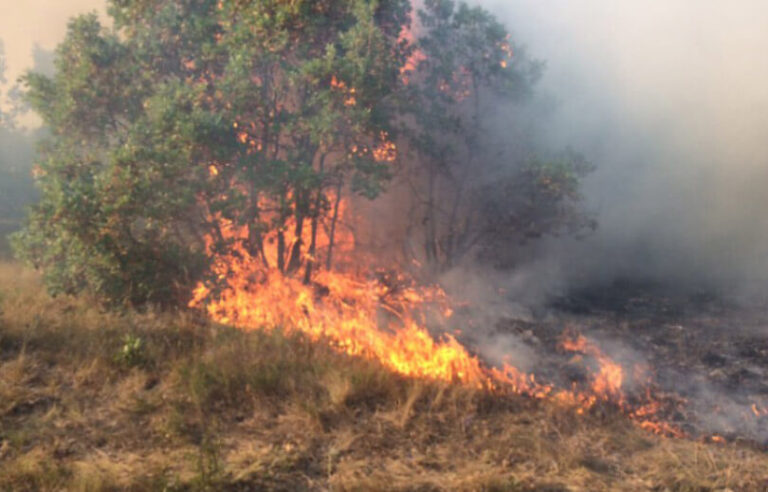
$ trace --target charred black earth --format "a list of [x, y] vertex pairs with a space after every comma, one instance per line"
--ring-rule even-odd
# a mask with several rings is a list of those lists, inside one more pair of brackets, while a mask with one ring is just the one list
[[[742, 441], [768, 449], [768, 302], [730, 300], [724, 295], [704, 291], [683, 293], [658, 284], [617, 281], [607, 285], [582, 289], [554, 299], [545, 311], [528, 319], [506, 318], [496, 325], [496, 335], [511, 335], [528, 350], [538, 355], [531, 372], [562, 387], [583, 385], [590, 376], [589, 361], [558, 349], [565, 333], [581, 333], [596, 343], [606, 355], [627, 369], [639, 364], [647, 366], [653, 380], [652, 389], [662, 408], [660, 418], [696, 439]], [[628, 380], [625, 389], [629, 399], [642, 396], [639, 391], [648, 392], [648, 388], [634, 388]]]

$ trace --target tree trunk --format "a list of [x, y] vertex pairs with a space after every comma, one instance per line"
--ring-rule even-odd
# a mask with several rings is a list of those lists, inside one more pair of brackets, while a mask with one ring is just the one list
[[279, 230], [277, 236], [277, 262], [279, 271], [283, 273], [285, 272], [285, 261], [284, 257], [285, 249], [285, 238], [283, 230]]
[[323, 191], [323, 183], [324, 163], [327, 154], [324, 153], [320, 158], [319, 167], [320, 183], [318, 188], [311, 220], [311, 237], [308, 252], [308, 260], [306, 266], [304, 278], [304, 284], [310, 284], [313, 269], [316, 262], [316, 250], [317, 236], [320, 214], [320, 207], [322, 203]]
[[296, 222], [294, 232], [294, 243], [292, 247], [287, 270], [290, 273], [295, 271], [300, 267], [301, 261], [301, 254], [303, 243], [303, 237], [304, 214], [303, 205], [298, 204], [299, 200], [297, 197], [297, 201], [295, 217]]
[[435, 188], [436, 172], [433, 165], [430, 165], [428, 171], [428, 185], [427, 208], [425, 215], [425, 254], [427, 263], [434, 267], [439, 261], [438, 257], [437, 238], [437, 215], [435, 209]]
[[337, 185], [336, 194], [336, 200], [334, 206], [329, 237], [329, 244], [328, 253], [326, 261], [326, 269], [331, 271], [332, 263], [333, 251], [335, 240], [336, 226], [337, 224], [341, 199], [342, 185], [343, 183], [340, 177]]

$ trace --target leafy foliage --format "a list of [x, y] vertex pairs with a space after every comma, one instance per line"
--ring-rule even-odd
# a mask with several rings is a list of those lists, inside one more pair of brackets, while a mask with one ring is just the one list
[[[24, 77], [26, 103], [41, 115], [50, 132], [41, 147], [36, 177], [42, 197], [14, 242], [18, 256], [43, 270], [53, 293], [87, 291], [110, 303], [179, 305], [188, 301], [193, 286], [207, 273], [212, 252], [240, 250], [287, 275], [302, 275], [307, 283], [318, 263], [317, 232], [324, 226], [331, 231], [325, 266], [331, 266], [334, 230], [342, 194], [351, 191], [370, 200], [381, 194], [397, 169], [403, 169], [413, 191], [414, 214], [428, 263], [446, 269], [474, 251], [495, 256], [513, 239], [581, 228], [578, 207], [578, 180], [589, 168], [576, 158], [537, 160], [525, 143], [505, 141], [494, 128], [505, 122], [505, 112], [529, 97], [542, 65], [513, 50], [506, 29], [487, 11], [450, 0], [426, 0], [413, 26], [410, 0], [263, 0], [110, 0], [113, 28], [104, 28], [94, 13], [71, 20], [66, 38], [56, 51], [53, 76], [30, 72]], [[245, 229], [245, 236], [222, 234], [223, 222]], [[405, 153], [396, 147], [411, 151], [401, 167], [391, 165]], [[410, 43], [407, 33], [420, 36]]]
[[[215, 235], [221, 217], [249, 226], [248, 248], [256, 255], [263, 252], [263, 231], [275, 230], [282, 235], [291, 219], [297, 229], [328, 211], [326, 190], [348, 181], [367, 196], [376, 196], [388, 174], [368, 153], [349, 154], [348, 148], [370, 148], [389, 126], [388, 94], [394, 89], [402, 54], [397, 39], [409, 5], [402, 0], [336, 2], [115, 0], [109, 6], [115, 29], [107, 31], [93, 14], [71, 20], [67, 37], [57, 51], [54, 77], [33, 73], [26, 75], [27, 99], [52, 131], [42, 150], [38, 183], [44, 198], [31, 214], [27, 228], [16, 237], [18, 255], [43, 269], [52, 292], [90, 291], [111, 303], [182, 303], [206, 266], [204, 236]], [[310, 245], [300, 243], [279, 248], [278, 266], [283, 271], [296, 270]], [[338, 88], [354, 88], [355, 104], [347, 104], [350, 94]], [[269, 216], [261, 209], [268, 203]]]
[[124, 335], [122, 344], [119, 350], [115, 356], [115, 360], [117, 363], [126, 367], [133, 367], [141, 365], [144, 361], [146, 357], [144, 353], [144, 343], [141, 337], [129, 333]]

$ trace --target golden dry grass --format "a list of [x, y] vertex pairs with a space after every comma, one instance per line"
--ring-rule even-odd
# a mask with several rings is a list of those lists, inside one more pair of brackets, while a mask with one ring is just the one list
[[456, 386], [404, 380], [369, 362], [346, 357], [304, 339], [280, 334], [244, 333], [207, 323], [188, 313], [106, 312], [85, 298], [49, 298], [32, 272], [9, 263], [0, 265], [0, 490], [357, 490], [614, 491], [768, 491], [768, 455], [743, 445], [716, 445], [650, 436], [610, 410], [584, 417], [546, 402], [496, 397]]

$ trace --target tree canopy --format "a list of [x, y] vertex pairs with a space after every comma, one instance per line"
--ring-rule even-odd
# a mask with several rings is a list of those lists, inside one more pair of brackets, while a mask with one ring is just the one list
[[[27, 73], [25, 98], [51, 131], [39, 152], [37, 178], [42, 197], [15, 242], [19, 256], [43, 269], [52, 292], [90, 291], [108, 302], [175, 304], [186, 301], [194, 284], [206, 273], [211, 253], [237, 247], [284, 274], [311, 279], [313, 270], [322, 267], [317, 251], [319, 229], [335, 226], [342, 192], [374, 199], [398, 172], [409, 177], [419, 209], [421, 235], [429, 261], [450, 266], [484, 241], [487, 247], [500, 229], [522, 231], [536, 221], [544, 232], [556, 229], [556, 216], [567, 222], [562, 203], [575, 198], [581, 169], [565, 160], [558, 165], [529, 163], [504, 170], [509, 158], [492, 140], [499, 134], [489, 129], [504, 105], [529, 96], [541, 65], [513, 52], [507, 30], [486, 11], [449, 0], [426, 0], [414, 21], [409, 0], [110, 0], [113, 28], [105, 28], [94, 13], [71, 20], [65, 41], [56, 49], [54, 76]], [[528, 179], [526, 191], [549, 189], [545, 207], [517, 194], [521, 179]], [[511, 220], [525, 206], [542, 213]], [[243, 229], [245, 234], [226, 235], [222, 223]], [[331, 266], [333, 232], [325, 264]]]

